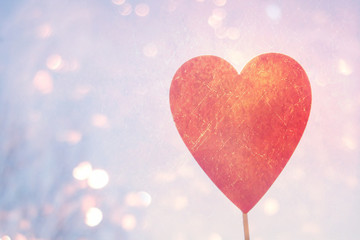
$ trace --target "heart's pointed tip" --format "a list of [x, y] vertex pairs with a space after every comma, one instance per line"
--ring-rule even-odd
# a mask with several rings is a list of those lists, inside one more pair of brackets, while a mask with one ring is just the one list
[[243, 214], [249, 214], [247, 213], [251, 210], [250, 209], [246, 209], [244, 210], [240, 209]]
[[257, 203], [258, 201], [254, 202], [256, 201], [247, 202], [247, 203], [240, 201], [235, 201], [231, 200], [235, 206], [239, 209], [240, 209], [243, 214], [246, 214], [252, 210]]

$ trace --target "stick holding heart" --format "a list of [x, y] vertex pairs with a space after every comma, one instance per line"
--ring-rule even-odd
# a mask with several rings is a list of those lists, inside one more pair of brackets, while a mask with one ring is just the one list
[[220, 190], [243, 212], [244, 216], [245, 237], [249, 239], [249, 235], [246, 231], [245, 222], [247, 227], [247, 214], [270, 188], [289, 160], [301, 138], [307, 123], [311, 106], [311, 88], [307, 75], [301, 66], [293, 59], [285, 55], [276, 53], [268, 53], [256, 57], [249, 62], [239, 74], [228, 62], [221, 58], [214, 56], [200, 56], [192, 59], [183, 64], [177, 71], [172, 81], [170, 91], [170, 105], [174, 121], [183, 141], [199, 165]]

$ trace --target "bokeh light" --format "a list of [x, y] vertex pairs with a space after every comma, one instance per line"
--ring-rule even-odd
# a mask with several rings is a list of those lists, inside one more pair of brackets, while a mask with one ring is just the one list
[[222, 240], [222, 238], [220, 234], [216, 233], [212, 233], [209, 237], [208, 240]]
[[51, 76], [48, 72], [44, 70], [41, 70], [37, 72], [33, 80], [33, 84], [35, 88], [36, 89], [43, 94], [48, 94], [52, 92], [53, 90], [53, 81]]
[[92, 117], [92, 125], [96, 127], [102, 128], [106, 128], [109, 127], [108, 119], [106, 115], [102, 114], [94, 114]]
[[212, 11], [212, 15], [208, 18], [208, 23], [211, 27], [215, 29], [221, 27], [226, 16], [226, 10], [224, 9], [217, 8]]
[[88, 178], [88, 184], [91, 188], [95, 189], [99, 189], [103, 188], [107, 185], [109, 181], [109, 177], [107, 172], [105, 170], [101, 169], [97, 169], [93, 170]]
[[339, 59], [338, 64], [338, 71], [342, 74], [346, 76], [350, 75], [352, 72], [352, 67], [343, 59]]
[[134, 230], [137, 224], [137, 222], [135, 216], [131, 214], [127, 214], [123, 216], [121, 221], [121, 225], [123, 229], [127, 231], [130, 231]]
[[81, 141], [82, 137], [82, 133], [80, 131], [74, 130], [66, 130], [61, 132], [58, 137], [59, 141], [63, 141], [68, 143], [72, 145], [78, 144]]
[[51, 70], [61, 70], [61, 69], [63, 66], [63, 61], [61, 56], [56, 54], [54, 55], [49, 56], [46, 62], [47, 67]]
[[92, 172], [92, 165], [88, 162], [81, 162], [80, 164], [73, 169], [73, 177], [78, 180], [85, 180], [89, 178]]
[[97, 208], [90, 208], [86, 213], [86, 217], [85, 222], [88, 226], [93, 227], [94, 227], [100, 224], [103, 218], [103, 214], [101, 210]]
[[220, 27], [222, 24], [222, 19], [216, 16], [212, 15], [208, 18], [208, 23], [211, 27], [216, 28]]
[[131, 192], [126, 195], [125, 200], [125, 201], [128, 206], [135, 207], [148, 207], [151, 203], [152, 199], [149, 193], [148, 193], [144, 191], [139, 191], [141, 192]]
[[143, 3], [136, 5], [135, 10], [136, 15], [141, 16], [139, 17], [144, 17], [148, 15], [150, 11], [150, 9], [148, 5]]
[[222, 8], [215, 8], [214, 10], [213, 8], [212, 15], [213, 16], [217, 18], [222, 20], [225, 19], [227, 14], [226, 9]]
[[264, 210], [265, 214], [271, 216], [276, 214], [279, 210], [279, 204], [277, 200], [273, 198], [267, 198], [264, 203]]
[[126, 0], [112, 0], [113, 3], [117, 5], [121, 5], [125, 3]]
[[226, 4], [227, 0], [213, 0], [214, 4], [220, 7], [224, 6]]
[[126, 3], [122, 5], [121, 4], [120, 14], [124, 16], [127, 16], [131, 14], [132, 12], [132, 5], [130, 3]]

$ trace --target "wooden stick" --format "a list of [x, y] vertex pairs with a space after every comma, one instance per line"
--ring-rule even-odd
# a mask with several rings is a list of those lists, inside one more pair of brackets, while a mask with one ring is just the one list
[[243, 212], [243, 222], [244, 232], [245, 240], [250, 240], [249, 234], [249, 230], [248, 219], [246, 212], [245, 215]]

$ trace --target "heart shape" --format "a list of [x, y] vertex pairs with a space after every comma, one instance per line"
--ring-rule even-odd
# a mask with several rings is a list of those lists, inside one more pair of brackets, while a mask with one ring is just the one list
[[311, 105], [311, 88], [307, 75], [301, 66], [293, 59], [285, 55], [276, 53], [269, 53], [255, 57], [244, 68], [240, 74], [224, 59], [214, 56], [199, 56], [188, 61], [179, 68], [173, 78], [170, 90], [170, 106], [176, 126], [184, 142], [200, 166], [221, 191], [244, 213], [250, 211], [271, 186], [283, 169], [293, 153], [303, 133], [309, 116]]

